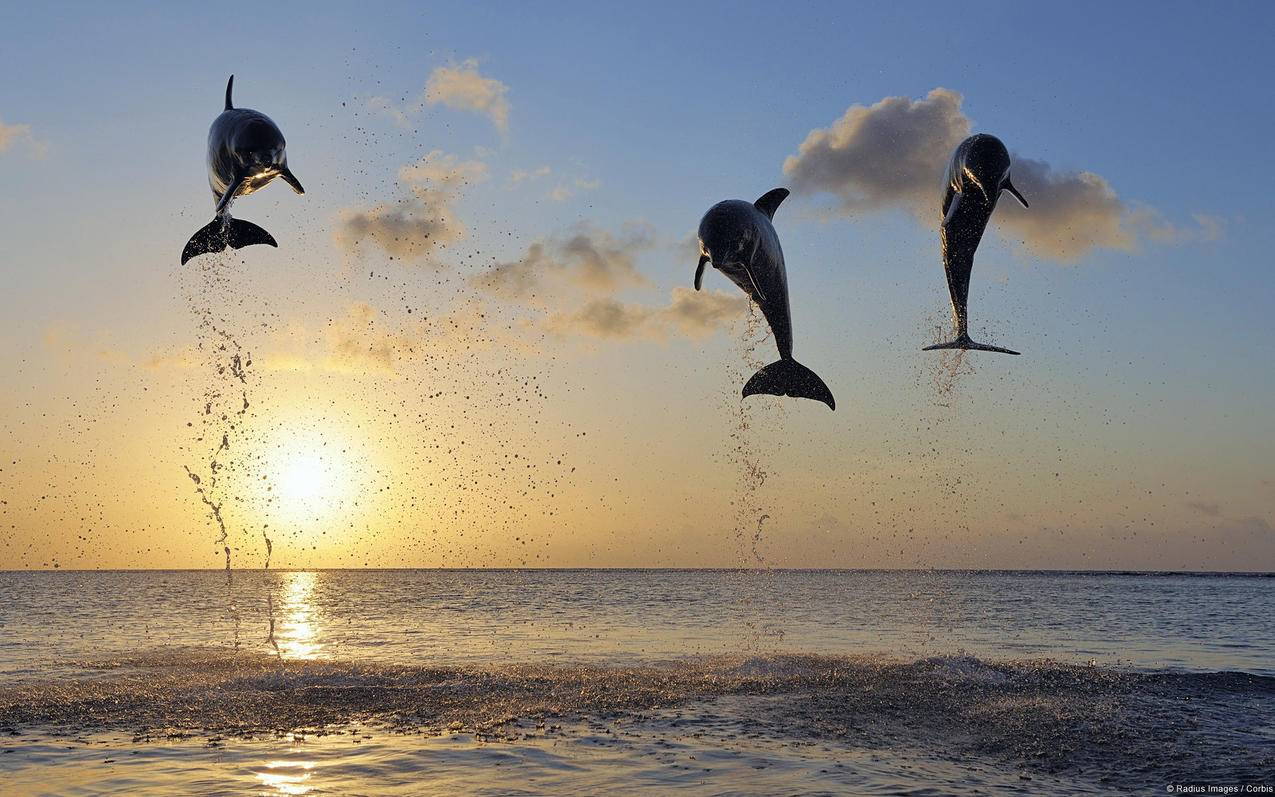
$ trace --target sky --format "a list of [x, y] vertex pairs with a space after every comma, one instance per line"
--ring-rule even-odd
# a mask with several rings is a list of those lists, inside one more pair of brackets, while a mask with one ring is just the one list
[[[966, 7], [747, 3], [527, 4], [401, 3], [261, 6], [229, 2], [210, 8], [84, 3], [1, 9], [0, 153], [0, 568], [482, 566], [873, 567], [1275, 570], [1275, 370], [1271, 366], [1275, 173], [1268, 145], [1275, 9], [1256, 2], [1207, 11], [1194, 4], [974, 4]], [[711, 268], [700, 293], [692, 291], [698, 218], [720, 199], [754, 199], [777, 185], [793, 190], [773, 219], [786, 255], [797, 359], [818, 372], [838, 399], [835, 413], [817, 402], [738, 394], [750, 373], [776, 356], [764, 322], [730, 281]], [[1030, 210], [1001, 203], [978, 252], [969, 305], [973, 337], [1024, 352], [1021, 357], [919, 351], [950, 333], [937, 229], [941, 178], [953, 146], [974, 131], [1003, 138]], [[267, 112], [283, 130], [303, 197], [278, 182], [234, 204], [234, 214], [267, 228], [279, 242], [177, 264], [184, 241], [213, 215], [204, 162], [206, 135], [233, 72], [236, 105]]]

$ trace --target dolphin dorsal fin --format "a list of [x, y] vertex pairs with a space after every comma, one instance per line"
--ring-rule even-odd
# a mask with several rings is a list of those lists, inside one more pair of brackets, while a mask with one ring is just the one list
[[766, 214], [769, 218], [773, 219], [774, 214], [778, 207], [790, 194], [789, 190], [785, 188], [776, 188], [763, 195], [754, 202], [756, 208]]
[[225, 110], [230, 110], [233, 108], [232, 101], [232, 90], [234, 77], [232, 74], [229, 78], [226, 89], [225, 98]]

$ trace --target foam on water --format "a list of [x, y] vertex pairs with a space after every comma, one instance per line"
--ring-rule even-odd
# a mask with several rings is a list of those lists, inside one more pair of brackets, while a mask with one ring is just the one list
[[465, 732], [484, 740], [517, 741], [526, 725], [634, 722], [693, 705], [677, 722], [787, 742], [833, 741], [861, 749], [908, 750], [1072, 777], [1110, 779], [1182, 776], [1191, 778], [1257, 776], [1275, 766], [1275, 742], [1261, 731], [1275, 723], [1275, 678], [1239, 673], [1154, 673], [1035, 660], [983, 661], [965, 655], [914, 660], [836, 656], [715, 657], [631, 667], [525, 664], [484, 667], [383, 666], [344, 662], [298, 662], [215, 649], [162, 649], [139, 657], [83, 663], [85, 678], [31, 681], [0, 689], [0, 733], [70, 738], [111, 732], [135, 739], [257, 737], [290, 733], [329, 734], [356, 724], [396, 732]]

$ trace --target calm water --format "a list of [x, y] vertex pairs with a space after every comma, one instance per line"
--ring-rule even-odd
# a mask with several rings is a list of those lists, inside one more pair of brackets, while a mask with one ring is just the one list
[[573, 794], [667, 792], [698, 794], [918, 794], [1163, 793], [1169, 783], [1275, 783], [1275, 579], [1264, 577], [933, 572], [657, 571], [236, 571], [231, 579], [217, 572], [0, 573], [0, 772], [6, 793], [93, 794]]

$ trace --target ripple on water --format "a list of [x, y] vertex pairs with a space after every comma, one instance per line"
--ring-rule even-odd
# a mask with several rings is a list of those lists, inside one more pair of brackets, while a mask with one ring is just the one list
[[[790, 757], [823, 744], [843, 753], [917, 756], [953, 767], [983, 766], [989, 771], [1124, 785], [1262, 776], [1275, 766], [1275, 745], [1251, 732], [1275, 721], [1275, 679], [1242, 673], [1155, 673], [1036, 660], [986, 661], [964, 655], [907, 660], [876, 656], [715, 657], [629, 667], [566, 664], [453, 667], [383, 666], [337, 661], [292, 662], [216, 649], [177, 649], [95, 664], [97, 677], [28, 682], [0, 690], [0, 728], [21, 736], [58, 738], [121, 733], [136, 742], [193, 738], [224, 745], [280, 738], [342, 736], [359, 727], [387, 736], [468, 734], [476, 743], [517, 744], [507, 755], [535, 759], [522, 745], [572, 740], [563, 772], [579, 766], [579, 753], [634, 733], [631, 743], [655, 756], [667, 744], [752, 741], [764, 755]], [[306, 774], [288, 767], [275, 774], [280, 781]]]

